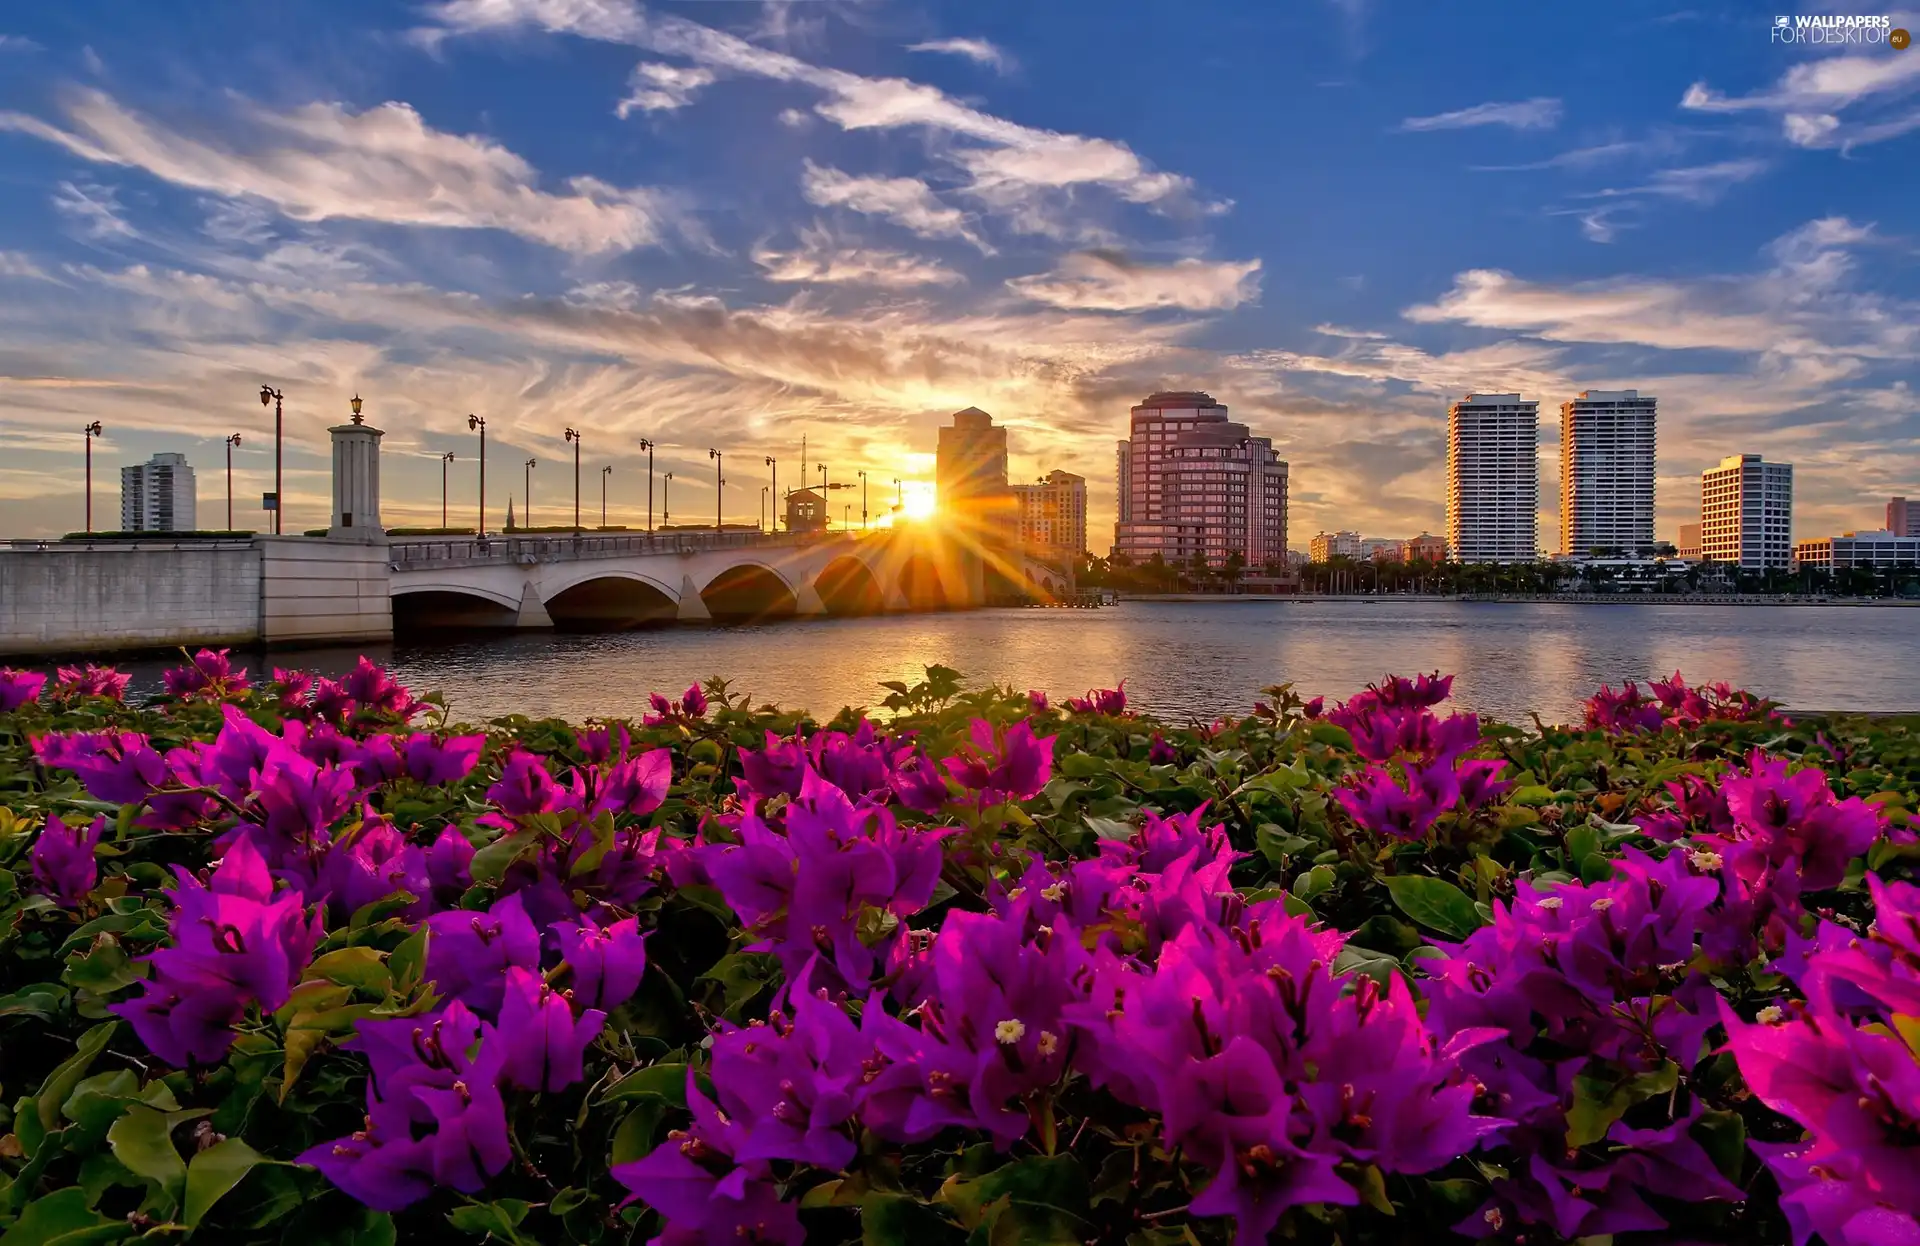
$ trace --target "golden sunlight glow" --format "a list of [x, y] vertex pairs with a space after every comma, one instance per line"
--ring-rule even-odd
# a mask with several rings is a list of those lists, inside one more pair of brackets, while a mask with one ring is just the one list
[[936, 509], [936, 498], [935, 487], [931, 482], [921, 481], [906, 481], [904, 485], [904, 517], [914, 520], [925, 519], [933, 515]]

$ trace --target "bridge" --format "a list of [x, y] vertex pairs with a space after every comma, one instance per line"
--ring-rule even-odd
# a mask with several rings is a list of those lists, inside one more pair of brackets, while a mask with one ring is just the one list
[[1007, 601], [1051, 601], [1070, 594], [1070, 571], [1024, 554], [994, 556], [962, 548], [951, 538], [909, 526], [863, 533], [666, 532], [639, 534], [579, 534], [443, 539], [397, 539], [389, 546], [394, 619], [396, 630], [447, 628], [623, 627], [674, 621], [727, 621], [964, 608]]

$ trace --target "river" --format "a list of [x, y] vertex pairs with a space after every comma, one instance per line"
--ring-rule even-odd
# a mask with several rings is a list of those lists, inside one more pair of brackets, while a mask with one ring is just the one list
[[[1013, 609], [590, 634], [529, 633], [378, 646], [368, 651], [416, 690], [441, 690], [455, 716], [475, 720], [514, 712], [580, 718], [640, 714], [650, 690], [671, 691], [717, 674], [754, 698], [827, 715], [847, 704], [878, 704], [880, 680], [915, 680], [924, 666], [937, 662], [962, 671], [971, 688], [990, 683], [1047, 690], [1056, 699], [1123, 680], [1134, 705], [1174, 719], [1246, 711], [1264, 686], [1289, 680], [1305, 695], [1345, 696], [1388, 673], [1455, 672], [1457, 705], [1511, 721], [1536, 711], [1551, 722], [1576, 717], [1580, 701], [1600, 684], [1684, 672], [1691, 681], [1725, 679], [1802, 710], [1920, 711], [1920, 610], [1898, 607], [1531, 604], [1354, 598], [1277, 602], [1127, 603], [1098, 610]], [[277, 661], [335, 671], [352, 661], [353, 652], [317, 651], [278, 655]], [[130, 663], [140, 687], [156, 687], [161, 663]]]

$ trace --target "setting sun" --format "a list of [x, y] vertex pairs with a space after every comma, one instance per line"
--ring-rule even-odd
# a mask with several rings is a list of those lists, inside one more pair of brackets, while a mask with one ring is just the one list
[[907, 481], [903, 487], [904, 492], [903, 513], [905, 518], [915, 520], [929, 518], [936, 511], [936, 500], [935, 487], [931, 482], [919, 481]]

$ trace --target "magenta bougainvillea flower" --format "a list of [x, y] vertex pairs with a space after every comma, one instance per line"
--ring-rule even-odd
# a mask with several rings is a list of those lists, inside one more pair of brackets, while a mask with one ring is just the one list
[[175, 697], [220, 700], [244, 691], [249, 687], [247, 670], [233, 666], [227, 649], [214, 650], [203, 648], [182, 666], [163, 672], [163, 683], [168, 694]]
[[131, 676], [112, 667], [102, 667], [90, 663], [83, 667], [57, 667], [53, 695], [56, 699], [65, 700], [80, 697], [100, 697], [115, 701], [122, 701]]
[[563, 961], [570, 967], [574, 1001], [581, 1007], [609, 1011], [628, 1001], [638, 989], [646, 971], [646, 935], [631, 916], [603, 926], [584, 914], [578, 922], [555, 923], [552, 929], [558, 941]]
[[505, 995], [507, 972], [512, 968], [538, 970], [541, 958], [539, 933], [524, 910], [522, 898], [516, 893], [495, 902], [486, 913], [458, 910], [434, 914], [426, 920], [429, 934], [426, 974], [445, 998], [460, 1000], [482, 1017], [496, 1016]]
[[47, 680], [44, 674], [7, 667], [0, 667], [0, 713], [13, 712], [25, 705], [39, 700]]
[[57, 815], [50, 814], [28, 853], [34, 887], [70, 908], [78, 907], [98, 883], [98, 870], [94, 849], [103, 837], [106, 827], [105, 817], [98, 817], [87, 827], [70, 826]]
[[1030, 725], [1024, 721], [1003, 729], [984, 719], [974, 719], [970, 727], [970, 746], [942, 762], [951, 778], [965, 789], [979, 793], [982, 803], [1030, 799], [1038, 794], [1051, 777], [1053, 749], [1056, 737], [1036, 737]]

